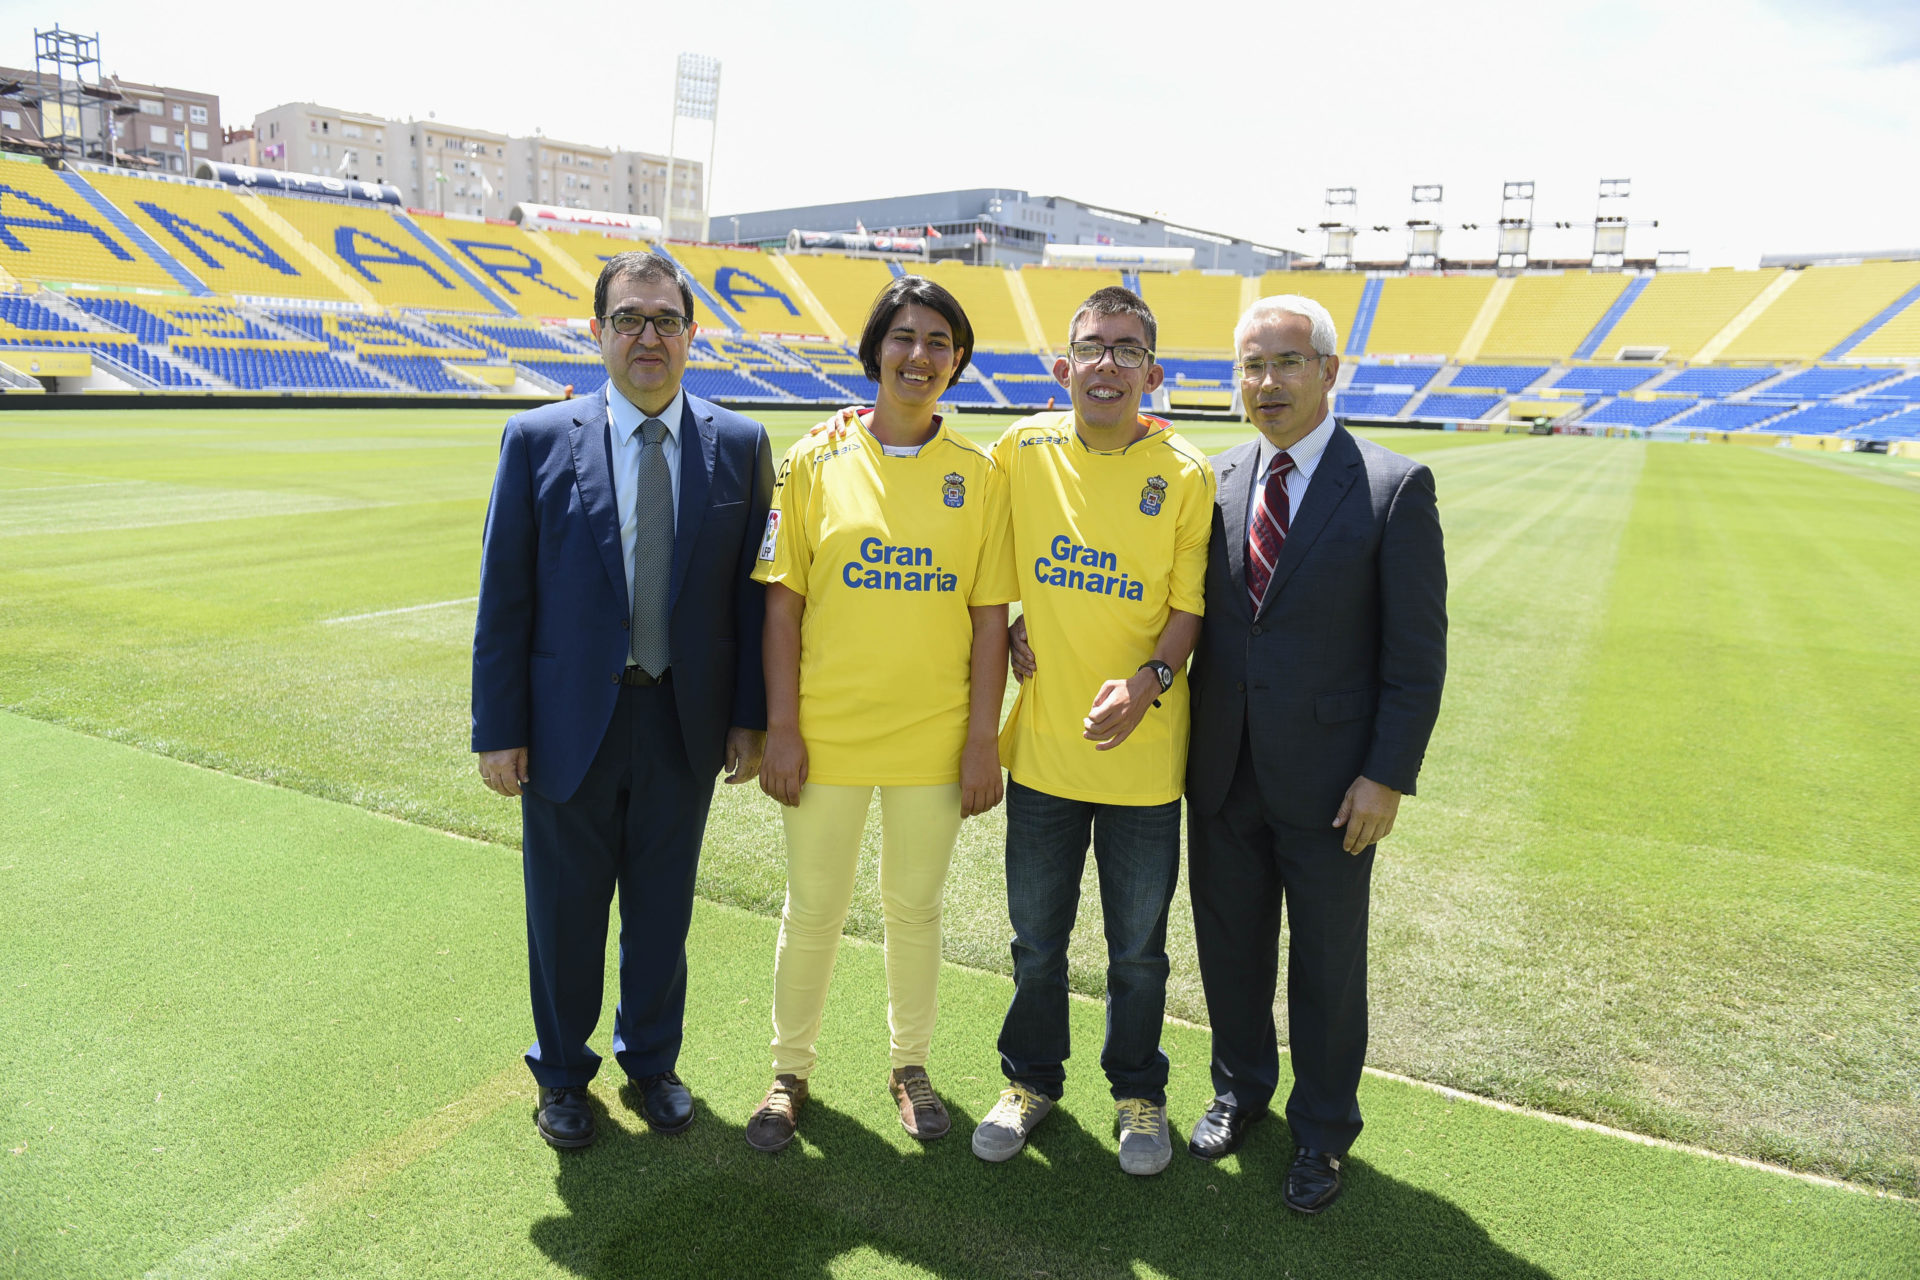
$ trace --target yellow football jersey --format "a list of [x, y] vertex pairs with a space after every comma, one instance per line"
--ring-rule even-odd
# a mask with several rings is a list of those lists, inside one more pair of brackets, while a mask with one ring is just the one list
[[935, 785], [957, 781], [968, 721], [972, 634], [969, 607], [1005, 604], [1015, 598], [1005, 480], [987, 452], [941, 425], [915, 457], [886, 456], [855, 409], [845, 409], [794, 444], [782, 464], [754, 576], [807, 597], [800, 630], [799, 727], [809, 755], [808, 779], [830, 785]]
[[1037, 414], [1011, 425], [992, 450], [1009, 488], [1017, 585], [1038, 670], [1023, 685], [1000, 739], [1001, 761], [1020, 784], [1061, 797], [1092, 802], [1142, 805], [1166, 803], [1184, 793], [1189, 697], [1184, 670], [1123, 744], [1103, 752], [1083, 736], [1085, 719], [1106, 680], [1131, 677], [1151, 655], [1173, 609], [1201, 615], [1216, 478], [1205, 457], [1156, 418], [1141, 415], [1148, 434], [1123, 450], [1097, 453], [1080, 440], [1071, 411]]

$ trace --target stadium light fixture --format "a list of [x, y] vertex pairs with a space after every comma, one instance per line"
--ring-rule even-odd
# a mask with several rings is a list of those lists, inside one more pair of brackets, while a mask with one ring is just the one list
[[1534, 182], [1530, 180], [1504, 181], [1496, 251], [1496, 270], [1503, 274], [1516, 274], [1525, 270], [1530, 262], [1530, 239], [1533, 226]]
[[1410, 191], [1411, 215], [1407, 223], [1408, 239], [1407, 270], [1433, 270], [1438, 268], [1440, 261], [1439, 251], [1441, 228], [1436, 216], [1425, 216], [1430, 212], [1437, 215], [1444, 196], [1442, 184], [1415, 184]]
[[1353, 248], [1356, 230], [1351, 220], [1357, 211], [1357, 189], [1352, 187], [1325, 188], [1324, 199], [1324, 215], [1319, 227], [1325, 233], [1326, 245], [1322, 260], [1323, 267], [1328, 270], [1346, 270], [1351, 268], [1353, 260]]
[[[1628, 222], [1624, 212], [1625, 202], [1629, 197], [1631, 179], [1613, 178], [1599, 180], [1591, 264], [1591, 270], [1620, 270], [1624, 264], [1624, 254]], [[1609, 201], [1620, 202], [1611, 205]]]
[[709, 132], [709, 157], [704, 174], [704, 189], [700, 194], [700, 208], [696, 211], [683, 208], [679, 212], [691, 215], [697, 212], [700, 222], [699, 240], [709, 238], [709, 212], [713, 161], [717, 142], [717, 118], [721, 65], [716, 57], [682, 52], [677, 61], [673, 111], [670, 127], [665, 199], [663, 203], [665, 233], [671, 237], [674, 213], [677, 125], [681, 119], [707, 122]]

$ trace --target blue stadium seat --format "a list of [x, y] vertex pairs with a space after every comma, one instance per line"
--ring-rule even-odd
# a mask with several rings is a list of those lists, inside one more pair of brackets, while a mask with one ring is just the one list
[[1341, 392], [1336, 395], [1335, 413], [1339, 416], [1391, 417], [1397, 415], [1412, 397], [1406, 393], [1370, 393]]
[[1514, 392], [1524, 390], [1549, 372], [1549, 366], [1495, 365], [1467, 365], [1459, 368], [1449, 386], [1457, 388], [1488, 388]]
[[1786, 433], [1824, 435], [1835, 434], [1847, 431], [1888, 415], [1886, 410], [1875, 407], [1853, 407], [1838, 405], [1813, 405], [1790, 413], [1769, 423], [1765, 429]]
[[1698, 401], [1688, 398], [1641, 401], [1618, 400], [1588, 415], [1583, 421], [1593, 424], [1650, 427], [1665, 422], [1695, 407]]
[[1354, 368], [1349, 384], [1354, 389], [1386, 385], [1411, 387], [1417, 390], [1424, 387], [1443, 366], [1433, 364], [1381, 365], [1360, 364]]
[[1505, 398], [1498, 395], [1451, 395], [1444, 392], [1436, 392], [1426, 397], [1419, 410], [1419, 416], [1426, 418], [1444, 418], [1465, 421], [1476, 420], [1495, 408]]
[[1731, 395], [1775, 376], [1779, 370], [1771, 368], [1750, 369], [1738, 368], [1698, 367], [1687, 369], [1659, 388], [1662, 392], [1681, 393], [1712, 397]]
[[1618, 394], [1638, 387], [1663, 371], [1658, 366], [1635, 368], [1617, 368], [1590, 366], [1571, 369], [1553, 384], [1555, 388], [1588, 391], [1609, 394]]
[[1833, 398], [1881, 382], [1901, 372], [1899, 368], [1813, 368], [1788, 377], [1762, 393], [1769, 397], [1783, 397], [1796, 400]]
[[1783, 412], [1783, 406], [1778, 405], [1723, 402], [1708, 402], [1686, 419], [1685, 426], [1691, 429], [1738, 431], [1758, 426]]

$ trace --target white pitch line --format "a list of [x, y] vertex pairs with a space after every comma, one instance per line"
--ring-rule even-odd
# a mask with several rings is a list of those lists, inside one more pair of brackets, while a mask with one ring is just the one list
[[322, 620], [322, 626], [398, 615], [458, 605], [477, 603], [478, 596], [384, 610], [338, 617]]

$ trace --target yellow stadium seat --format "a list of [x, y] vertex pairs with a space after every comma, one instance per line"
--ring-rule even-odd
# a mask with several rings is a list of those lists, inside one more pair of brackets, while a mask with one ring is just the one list
[[264, 195], [260, 198], [311, 243], [339, 262], [347, 277], [357, 281], [383, 305], [420, 309], [497, 314], [497, 310], [384, 207]]
[[1872, 262], [1853, 265], [1808, 267], [1756, 320], [1730, 342], [1720, 357], [1726, 360], [1809, 360], [1821, 357], [1920, 281], [1920, 262]]
[[1082, 303], [1098, 289], [1123, 285], [1120, 272], [1107, 270], [1031, 267], [1022, 268], [1021, 279], [1027, 289], [1046, 339], [1056, 353], [1064, 351], [1069, 339], [1068, 332], [1072, 317]]
[[[766, 254], [753, 250], [673, 246], [671, 251], [677, 262], [716, 298], [725, 310], [726, 321], [748, 332], [825, 334], [828, 326], [808, 309], [802, 299], [792, 296]], [[700, 305], [702, 324], [707, 324], [704, 301]]]
[[589, 317], [593, 310], [592, 290], [556, 259], [552, 239], [531, 234], [517, 226], [444, 217], [412, 215], [417, 224], [458, 261], [514, 307], [518, 314], [529, 317]]
[[1611, 358], [1623, 347], [1665, 348], [1667, 360], [1687, 361], [1730, 322], [1781, 274], [1777, 268], [1754, 271], [1727, 268], [1701, 272], [1665, 272], [1655, 275], [1595, 353], [1598, 358]]
[[1459, 348], [1495, 281], [1491, 276], [1416, 276], [1385, 279], [1366, 349], [1369, 354], [1451, 355]]
[[1327, 308], [1334, 321], [1343, 353], [1367, 282], [1359, 273], [1311, 271], [1290, 272], [1270, 271], [1261, 276], [1257, 296], [1264, 297], [1292, 294], [1310, 298]]
[[1009, 288], [1007, 273], [1003, 268], [966, 265], [952, 259], [932, 263], [926, 274], [949, 290], [961, 304], [975, 333], [976, 344], [983, 349], [1006, 350], [1027, 350], [1029, 345]]
[[321, 276], [295, 247], [258, 219], [230, 191], [139, 176], [89, 173], [86, 180], [157, 242], [218, 294], [345, 301], [347, 297], [330, 281]]
[[[894, 277], [884, 261], [832, 255], [788, 254], [784, 260], [801, 278], [851, 343], [857, 344], [876, 298]], [[913, 273], [928, 273], [925, 264], [906, 263], [904, 268]], [[962, 301], [962, 309], [968, 311], [968, 322], [974, 323], [971, 312]]]
[[45, 281], [128, 285], [180, 292], [182, 284], [99, 212], [59, 174], [36, 162], [0, 162], [0, 267], [17, 278]]
[[1558, 275], [1524, 275], [1515, 279], [1513, 288], [1478, 353], [1481, 359], [1518, 358], [1568, 359], [1626, 287], [1630, 278], [1622, 273], [1571, 272]]
[[1173, 273], [1143, 272], [1140, 277], [1143, 298], [1154, 313], [1158, 326], [1157, 348], [1163, 353], [1188, 352], [1213, 355], [1228, 353], [1232, 347], [1232, 333], [1240, 311], [1241, 279], [1238, 275], [1219, 275], [1191, 270]]
[[1908, 305], [1856, 346], [1848, 355], [1857, 358], [1920, 359], [1920, 300]]

